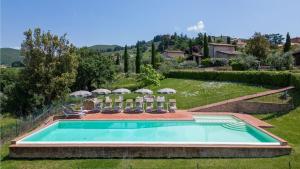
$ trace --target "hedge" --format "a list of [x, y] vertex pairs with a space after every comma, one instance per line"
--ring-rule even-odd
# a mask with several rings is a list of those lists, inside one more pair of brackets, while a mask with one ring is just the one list
[[300, 90], [300, 73], [295, 73], [291, 75], [291, 84], [296, 87], [296, 89]]
[[[225, 81], [229, 81], [245, 83], [260, 85], [265, 85], [283, 87], [290, 86], [291, 84], [291, 78], [292, 74], [288, 72], [284, 72], [262, 71], [203, 71], [183, 70], [177, 71], [179, 70], [172, 70], [174, 71], [170, 71], [167, 77], [172, 78], [194, 79], [201, 80], [206, 80]], [[295, 77], [293, 75], [293, 85], [297, 86], [298, 85], [299, 87], [299, 76]]]

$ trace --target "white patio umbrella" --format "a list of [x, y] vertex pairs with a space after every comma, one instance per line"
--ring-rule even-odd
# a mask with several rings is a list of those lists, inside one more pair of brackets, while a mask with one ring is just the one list
[[71, 93], [70, 96], [75, 97], [87, 97], [92, 95], [92, 93], [88, 91], [80, 90], [81, 91], [76, 91]]
[[148, 89], [139, 89], [135, 91], [135, 93], [148, 94], [150, 95], [153, 94], [153, 91], [152, 91]]
[[117, 94], [124, 94], [131, 93], [131, 91], [127, 89], [123, 88], [121, 88], [119, 89], [113, 90], [112, 93]]
[[111, 93], [111, 91], [107, 89], [95, 89], [97, 90], [93, 90], [92, 93], [95, 94], [102, 95], [106, 95]]
[[158, 90], [157, 93], [164, 94], [175, 94], [176, 92], [176, 90], [169, 88], [165, 88]]

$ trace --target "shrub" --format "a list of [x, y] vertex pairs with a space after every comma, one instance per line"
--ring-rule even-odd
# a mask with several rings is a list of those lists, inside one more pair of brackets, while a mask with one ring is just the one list
[[229, 62], [230, 66], [232, 66], [232, 69], [235, 70], [247, 70], [252, 69], [257, 70], [259, 66], [259, 62], [255, 56], [249, 55], [244, 55], [240, 56], [236, 58], [231, 59]]
[[300, 90], [300, 73], [294, 73], [296, 74], [292, 74], [291, 77], [291, 84], [296, 87], [296, 89]]
[[139, 82], [141, 82], [142, 86], [150, 85], [154, 84], [153, 85], [159, 86], [160, 84], [160, 80], [164, 78], [164, 76], [159, 73], [153, 68], [152, 67], [152, 66], [148, 64], [149, 65], [146, 65], [142, 66], [141, 72], [138, 79], [139, 79]]
[[210, 58], [206, 58], [206, 59], [201, 60], [201, 66], [205, 67], [209, 67], [213, 66], [212, 60]]
[[216, 59], [212, 59], [213, 66], [224, 66], [228, 64], [228, 60], [224, 58], [214, 58]]
[[179, 71], [170, 71], [170, 73], [166, 76], [172, 78], [194, 79], [205, 80], [226, 81], [240, 82], [245, 83], [261, 85], [265, 85], [278, 86], [282, 87], [290, 85], [291, 73], [287, 72], [283, 72], [263, 71], [211, 71], [207, 72], [197, 71], [183, 71], [177, 70]]
[[266, 59], [266, 64], [270, 66], [272, 68], [278, 70], [282, 70], [284, 69], [289, 70], [293, 68], [294, 62], [294, 58], [290, 52], [288, 52], [283, 54], [277, 53], [273, 53], [269, 55], [268, 56]]

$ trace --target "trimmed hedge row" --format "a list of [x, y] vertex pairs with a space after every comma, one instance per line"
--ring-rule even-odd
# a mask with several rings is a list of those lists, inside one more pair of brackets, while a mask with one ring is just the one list
[[300, 73], [295, 73], [291, 75], [291, 84], [297, 88], [299, 91], [300, 89]]
[[[266, 85], [282, 87], [290, 86], [291, 85], [292, 77], [291, 79], [292, 74], [288, 72], [284, 72], [262, 71], [208, 71], [202, 71], [182, 70], [180, 71], [176, 70], [172, 70], [174, 71], [170, 71], [167, 77], [174, 78], [192, 79], [203, 80], [227, 81], [239, 82], [260, 85]], [[299, 84], [299, 76], [295, 77], [293, 75], [293, 84], [295, 85]]]

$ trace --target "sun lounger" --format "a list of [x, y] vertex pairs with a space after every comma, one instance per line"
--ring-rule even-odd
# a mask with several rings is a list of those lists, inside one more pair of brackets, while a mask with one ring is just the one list
[[109, 113], [113, 111], [112, 108], [112, 100], [108, 97], [106, 97], [104, 102], [104, 106], [102, 112], [105, 113]]
[[76, 116], [81, 118], [81, 117], [85, 115], [87, 111], [85, 110], [78, 111], [74, 111], [72, 108], [63, 106], [63, 112], [66, 118], [67, 118], [71, 116]]
[[134, 112], [133, 107], [133, 100], [131, 99], [127, 99], [125, 103], [125, 107], [124, 112], [127, 113]]
[[174, 99], [169, 99], [169, 105], [168, 103], [169, 109], [168, 107], [169, 112], [173, 112], [172, 113], [176, 112], [177, 108], [176, 104], [176, 100]]
[[162, 97], [158, 96], [156, 102], [157, 100], [157, 112], [160, 113], [164, 113], [168, 111], [165, 109], [165, 98], [163, 95]]
[[141, 97], [137, 97], [135, 100], [135, 111], [136, 113], [140, 113], [144, 112], [143, 98]]
[[93, 110], [91, 111], [94, 112], [101, 112], [103, 109], [103, 101], [104, 100], [95, 98], [94, 100], [95, 102], [95, 106]]
[[115, 99], [114, 108], [114, 110], [113, 111], [117, 113], [123, 112], [122, 111], [122, 106], [123, 108], [122, 103], [122, 102], [120, 98], [119, 99]]
[[146, 112], [151, 113], [149, 112], [153, 112], [153, 105], [154, 99], [152, 98], [147, 98], [145, 99], [146, 103]]

